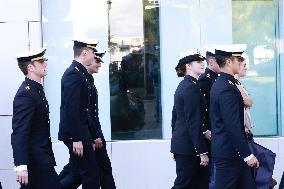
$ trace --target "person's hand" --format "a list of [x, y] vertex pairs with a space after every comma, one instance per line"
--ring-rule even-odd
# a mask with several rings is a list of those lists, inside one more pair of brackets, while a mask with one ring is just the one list
[[254, 156], [249, 160], [247, 162], [248, 166], [253, 167], [254, 167], [258, 168], [259, 166], [259, 162], [255, 156]]
[[245, 127], [245, 131], [246, 135], [250, 134], [250, 130], [249, 129]]
[[77, 156], [82, 157], [83, 157], [83, 146], [82, 141], [77, 141], [79, 142], [73, 142], [73, 154], [74, 152]]
[[94, 152], [96, 149], [96, 147], [94, 142], [93, 141], [92, 145]]
[[100, 148], [104, 146], [103, 145], [101, 138], [98, 138], [94, 140], [94, 143], [96, 148]]
[[28, 171], [24, 170], [22, 171], [17, 171], [16, 174], [16, 181], [20, 183], [21, 184], [27, 185], [28, 183]]
[[172, 154], [172, 158], [175, 162], [175, 157], [173, 153]]
[[201, 159], [200, 165], [207, 166], [209, 163], [209, 159], [207, 154], [202, 155], [200, 157], [200, 161]]
[[206, 132], [204, 135], [205, 138], [209, 140], [211, 140], [211, 131], [209, 130], [207, 131]]

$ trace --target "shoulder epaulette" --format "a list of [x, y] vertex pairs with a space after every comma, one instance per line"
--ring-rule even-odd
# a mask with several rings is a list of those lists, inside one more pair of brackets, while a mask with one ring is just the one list
[[25, 91], [26, 89], [27, 91], [31, 89], [30, 88], [29, 85], [26, 85], [25, 87]]
[[80, 71], [78, 67], [76, 65], [75, 69], [79, 72]]
[[211, 78], [209, 73], [207, 73], [206, 77]]
[[230, 85], [234, 85], [234, 83], [232, 81], [228, 80], [228, 82]]

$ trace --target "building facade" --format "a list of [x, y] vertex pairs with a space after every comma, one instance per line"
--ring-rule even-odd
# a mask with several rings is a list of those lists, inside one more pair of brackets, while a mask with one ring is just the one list
[[253, 132], [257, 137], [257, 141], [270, 149], [277, 154], [274, 176], [278, 181], [284, 169], [284, 152], [280, 150], [284, 145], [283, 132], [284, 118], [284, 25], [283, 0], [175, 0], [102, 0], [98, 1], [86, 0], [62, 0], [58, 1], [42, 0], [10, 1], [0, 0], [0, 25], [1, 65], [4, 70], [0, 76], [1, 89], [0, 102], [0, 126], [3, 133], [0, 139], [0, 179], [4, 189], [18, 188], [13, 171], [13, 161], [10, 141], [13, 97], [24, 77], [18, 68], [13, 53], [47, 45], [48, 75], [43, 82], [50, 108], [52, 138], [59, 172], [68, 160], [68, 152], [64, 145], [57, 140], [60, 100], [60, 78], [73, 59], [72, 40], [74, 36], [86, 37], [99, 39], [98, 49], [107, 51], [99, 74], [93, 76], [99, 93], [99, 115], [114, 170], [114, 176], [119, 189], [145, 189], [170, 188], [175, 177], [175, 165], [170, 153], [171, 123], [171, 113], [173, 102], [173, 94], [181, 78], [177, 78], [174, 69], [182, 53], [190, 48], [199, 48], [203, 54], [205, 46], [238, 43], [245, 43], [248, 47], [245, 54], [248, 64], [248, 75], [242, 82], [253, 98], [252, 116], [254, 125]]

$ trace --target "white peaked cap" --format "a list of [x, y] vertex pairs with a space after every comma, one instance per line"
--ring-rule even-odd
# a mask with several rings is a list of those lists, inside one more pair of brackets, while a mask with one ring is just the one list
[[180, 58], [181, 58], [192, 55], [196, 54], [200, 54], [200, 53], [199, 49], [195, 48], [190, 48], [192, 49], [189, 49], [180, 53]]

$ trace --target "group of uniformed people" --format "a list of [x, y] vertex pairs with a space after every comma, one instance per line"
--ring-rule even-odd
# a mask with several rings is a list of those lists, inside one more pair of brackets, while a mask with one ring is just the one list
[[[171, 149], [176, 165], [176, 172], [177, 176], [172, 189], [256, 189], [255, 177], [252, 170], [260, 166], [259, 161], [250, 150], [244, 124], [244, 98], [242, 97], [240, 83], [234, 76], [239, 73], [240, 67], [240, 61], [243, 60], [242, 53], [246, 50], [246, 45], [236, 44], [218, 46], [206, 52], [206, 57], [203, 57], [197, 49], [193, 50], [179, 60], [178, 64], [175, 69], [178, 76], [184, 78], [179, 84], [174, 95], [174, 104], [172, 114], [172, 130]], [[207, 67], [204, 73], [204, 65], [203, 60], [207, 60]]]
[[[44, 56], [46, 49], [42, 48], [17, 55], [18, 65], [20, 69], [26, 77], [14, 97], [11, 141], [15, 166], [16, 180], [21, 184], [21, 188], [34, 189], [74, 189], [82, 185], [82, 189], [112, 189], [116, 188], [112, 173], [111, 163], [107, 153], [105, 140], [101, 128], [98, 112], [98, 94], [92, 74], [98, 73], [105, 51], [96, 51], [98, 41], [90, 39], [75, 39], [73, 47], [74, 59], [70, 67], [66, 69], [61, 80], [61, 95], [60, 120], [58, 138], [67, 146], [70, 155], [68, 163], [58, 176], [54, 168], [56, 164], [53, 152], [50, 131], [49, 106], [41, 80], [47, 75], [47, 60]], [[175, 69], [178, 76], [184, 78], [179, 84], [174, 95], [174, 104], [172, 114], [172, 128], [171, 151], [174, 155], [177, 176], [172, 189], [204, 189], [208, 188], [221, 189], [256, 189], [256, 184], [250, 168], [259, 166], [259, 162], [249, 149], [244, 124], [244, 100], [239, 89], [240, 82], [233, 76], [240, 71], [240, 60], [245, 47], [241, 45], [232, 45], [230, 46], [222, 46], [206, 52], [206, 57], [202, 56], [197, 49], [180, 59]], [[207, 66], [204, 73], [204, 62], [206, 58]]]
[[54, 168], [56, 164], [52, 148], [50, 133], [49, 105], [46, 97], [42, 82], [43, 78], [47, 75], [47, 60], [44, 56], [46, 49], [42, 48], [22, 53], [17, 55], [18, 65], [20, 69], [26, 77], [15, 95], [13, 103], [13, 110], [11, 143], [12, 145], [16, 176], [16, 180], [21, 184], [21, 188], [32, 189], [76, 189], [82, 184], [82, 189], [114, 189], [116, 188], [112, 173], [111, 163], [106, 150], [106, 143], [101, 128], [98, 112], [98, 94], [92, 74], [98, 73], [105, 51], [98, 51], [96, 48], [98, 41], [94, 39], [74, 39], [73, 51], [74, 53], [74, 59], [70, 67], [66, 69], [61, 80], [61, 95], [60, 120], [58, 138], [61, 142], [62, 140], [67, 147], [70, 155], [69, 161], [58, 176]]

